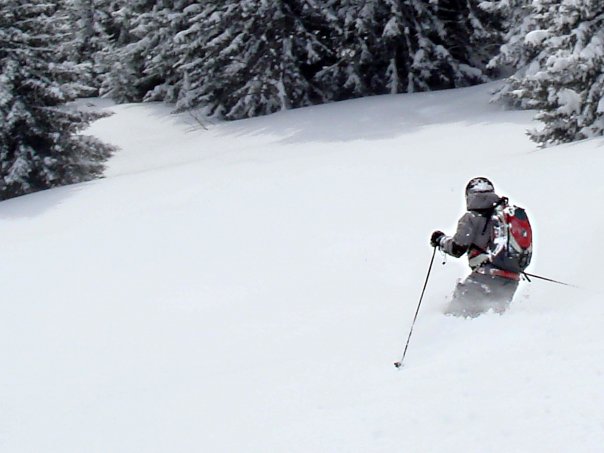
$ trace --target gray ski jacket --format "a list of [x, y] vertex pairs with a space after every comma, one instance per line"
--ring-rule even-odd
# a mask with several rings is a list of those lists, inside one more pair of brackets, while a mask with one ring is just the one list
[[491, 215], [494, 207], [501, 199], [498, 195], [493, 192], [482, 192], [480, 193], [471, 193], [466, 197], [467, 211], [458, 222], [456, 233], [452, 236], [445, 236], [440, 241], [440, 248], [446, 253], [456, 257], [460, 257], [467, 252], [470, 264], [471, 269], [475, 269], [489, 260], [486, 252], [492, 240], [491, 228], [488, 228], [488, 224], [491, 220]]

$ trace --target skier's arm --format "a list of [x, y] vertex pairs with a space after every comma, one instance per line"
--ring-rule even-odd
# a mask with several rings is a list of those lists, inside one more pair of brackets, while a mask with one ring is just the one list
[[460, 257], [467, 252], [474, 238], [473, 217], [473, 213], [467, 212], [458, 222], [457, 230], [454, 236], [445, 236], [440, 239], [439, 247], [446, 253], [455, 257]]

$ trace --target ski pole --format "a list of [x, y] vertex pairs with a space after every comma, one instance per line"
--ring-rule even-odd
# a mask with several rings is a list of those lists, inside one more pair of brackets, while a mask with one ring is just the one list
[[529, 277], [535, 278], [554, 283], [562, 285], [580, 289], [578, 286], [571, 284], [548, 278], [529, 273], [523, 272], [523, 274], [527, 279], [530, 283], [530, 279]]
[[396, 368], [402, 368], [403, 364], [408, 348], [413, 329], [416, 321], [428, 282], [431, 272], [436, 253], [437, 247], [435, 246], [426, 277], [417, 308], [415, 314], [406, 343], [401, 360], [394, 363]]

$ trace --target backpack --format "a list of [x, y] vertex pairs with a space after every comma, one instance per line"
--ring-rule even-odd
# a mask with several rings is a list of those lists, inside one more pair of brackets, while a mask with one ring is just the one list
[[508, 198], [503, 198], [501, 202], [495, 207], [491, 218], [492, 228], [492, 240], [488, 252], [490, 262], [496, 267], [503, 270], [512, 272], [521, 273], [527, 268], [530, 263], [532, 255], [532, 229], [526, 212], [523, 208], [508, 204]]

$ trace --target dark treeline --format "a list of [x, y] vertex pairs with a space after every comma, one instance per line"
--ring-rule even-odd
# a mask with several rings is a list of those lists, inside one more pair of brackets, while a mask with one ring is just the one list
[[237, 119], [272, 113], [284, 109], [377, 94], [410, 92], [466, 86], [488, 80], [487, 64], [496, 53], [502, 38], [500, 16], [483, 11], [474, 0], [441, 0], [437, 2], [414, 0], [332, 0], [325, 2], [310, 0], [227, 0], [219, 2], [181, 1], [126, 2], [120, 10], [121, 29], [126, 30], [127, 42], [116, 46], [114, 53], [116, 64], [101, 91], [121, 101], [162, 100], [175, 103], [178, 110], [203, 107], [207, 114], [229, 119]]

